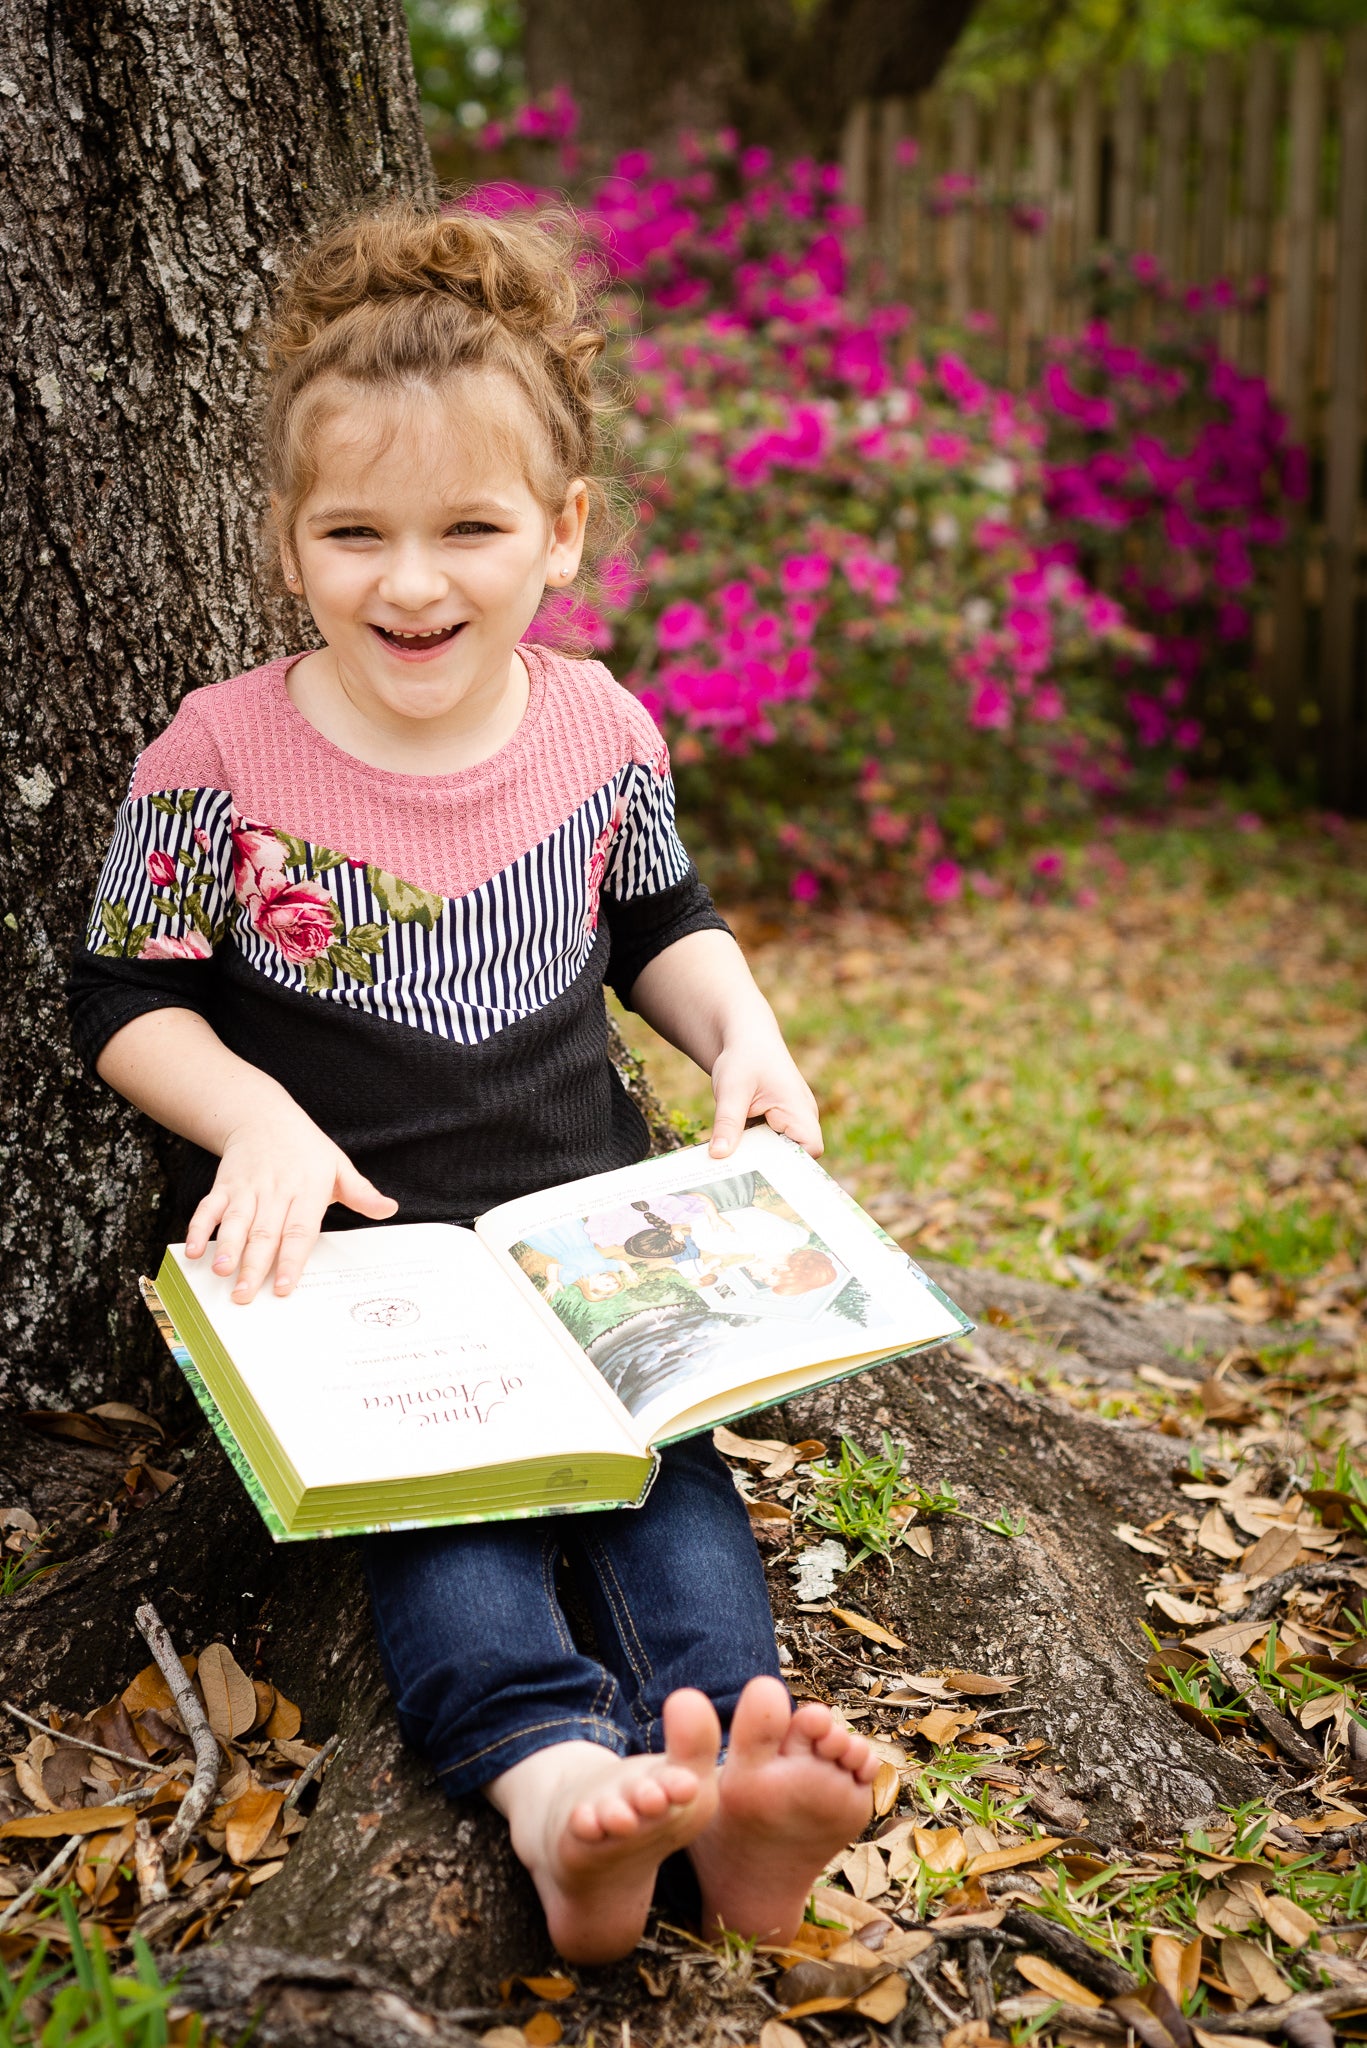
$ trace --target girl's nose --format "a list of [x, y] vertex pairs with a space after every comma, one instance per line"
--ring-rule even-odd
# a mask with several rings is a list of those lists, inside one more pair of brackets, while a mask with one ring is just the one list
[[441, 565], [429, 551], [419, 546], [395, 550], [386, 561], [379, 584], [379, 594], [386, 601], [405, 611], [417, 611], [443, 597], [447, 589], [447, 577]]

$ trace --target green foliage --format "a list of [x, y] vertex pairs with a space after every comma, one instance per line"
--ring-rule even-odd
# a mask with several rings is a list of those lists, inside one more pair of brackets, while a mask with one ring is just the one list
[[522, 16], [516, 0], [406, 0], [410, 40], [424, 117], [439, 169], [449, 168], [441, 160], [490, 121], [507, 115], [521, 98], [523, 86], [521, 52]]
[[850, 1569], [872, 1556], [888, 1557], [894, 1545], [906, 1541], [906, 1527], [913, 1513], [932, 1515], [957, 1512], [957, 1497], [943, 1488], [928, 1490], [905, 1478], [902, 1469], [906, 1452], [884, 1430], [881, 1454], [866, 1453], [848, 1439], [842, 1438], [838, 1461], [823, 1460], [811, 1464], [816, 1488], [806, 1519], [857, 1546]]
[[53, 1894], [70, 1949], [70, 1961], [55, 1962], [49, 1945], [42, 1942], [19, 1975], [0, 1974], [0, 2048], [198, 2048], [205, 2039], [199, 2016], [173, 2021], [174, 1986], [163, 1985], [150, 1949], [137, 1933], [132, 1935], [133, 1971], [114, 1974], [98, 1935], [88, 1937], [79, 1920], [69, 1886]]

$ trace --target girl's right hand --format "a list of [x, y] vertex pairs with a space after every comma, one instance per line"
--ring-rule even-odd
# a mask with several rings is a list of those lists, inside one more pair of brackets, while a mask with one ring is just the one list
[[275, 1267], [274, 1294], [290, 1294], [318, 1237], [326, 1208], [337, 1202], [379, 1222], [395, 1215], [398, 1204], [361, 1175], [342, 1151], [301, 1110], [296, 1117], [273, 1116], [246, 1121], [232, 1130], [225, 1141], [213, 1187], [193, 1214], [187, 1233], [186, 1258], [201, 1258], [216, 1232], [216, 1253], [211, 1270], [225, 1277], [238, 1272], [231, 1299], [245, 1305]]

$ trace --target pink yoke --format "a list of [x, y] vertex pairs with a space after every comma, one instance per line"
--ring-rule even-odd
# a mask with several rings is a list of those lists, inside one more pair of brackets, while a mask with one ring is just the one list
[[511, 739], [485, 761], [448, 775], [420, 776], [371, 767], [322, 736], [291, 702], [285, 678], [300, 654], [278, 658], [253, 671], [189, 693], [168, 729], [148, 746], [137, 763], [131, 797], [194, 787], [228, 791], [240, 815], [322, 847], [340, 848], [443, 898], [462, 898], [540, 842], [617, 771], [626, 757], [664, 768], [664, 742], [647, 712], [599, 663], [568, 658], [526, 642], [520, 648], [531, 688], [524, 718]]

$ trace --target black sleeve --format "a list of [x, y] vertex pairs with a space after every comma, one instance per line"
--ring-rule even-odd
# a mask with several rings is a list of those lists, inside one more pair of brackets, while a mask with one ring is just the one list
[[74, 955], [67, 983], [67, 1006], [75, 1049], [87, 1071], [94, 1076], [97, 1059], [116, 1032], [139, 1015], [162, 1008], [190, 1009], [210, 1020], [214, 962], [210, 959], [144, 961], [98, 955], [83, 947]]
[[631, 1007], [631, 991], [642, 970], [667, 947], [698, 930], [731, 930], [715, 908], [708, 890], [690, 862], [684, 879], [656, 892], [632, 896], [623, 902], [605, 890], [602, 899], [603, 913], [610, 933], [611, 949], [606, 981], [626, 1007]]

